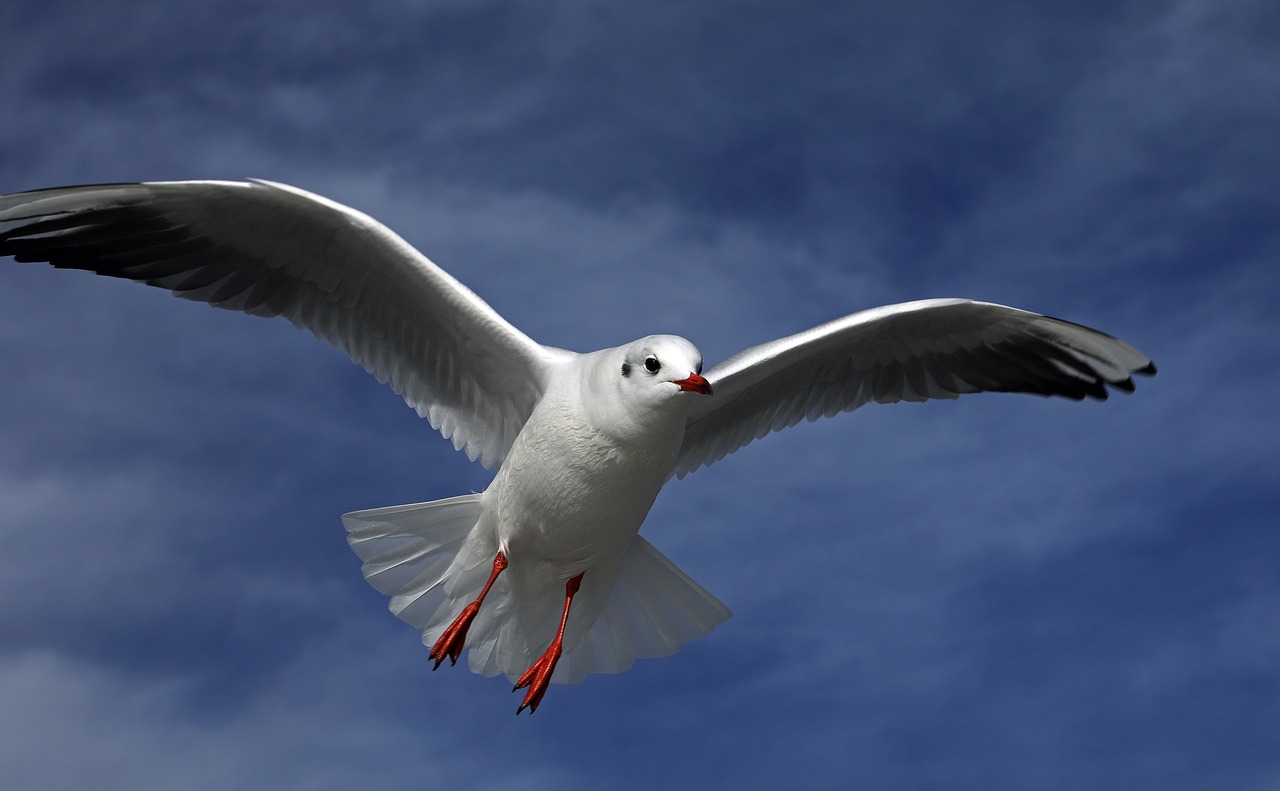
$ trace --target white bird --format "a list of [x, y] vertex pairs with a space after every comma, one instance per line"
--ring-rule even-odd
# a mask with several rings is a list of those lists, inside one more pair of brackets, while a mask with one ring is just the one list
[[385, 226], [363, 213], [297, 188], [269, 182], [185, 181], [50, 189], [0, 197], [0, 255], [139, 281], [217, 307], [285, 318], [334, 345], [391, 387], [469, 458], [497, 471], [486, 491], [437, 501], [354, 512], [342, 517], [368, 582], [391, 599], [391, 612], [421, 630], [437, 669], [446, 657], [454, 664], [467, 644], [470, 670], [485, 675], [504, 674], [527, 692], [517, 711], [536, 710], [550, 682], [578, 683], [590, 673], [625, 672], [637, 657], [667, 656], [730, 617], [727, 609], [637, 533], [662, 486], [773, 431], [875, 402], [920, 401], [987, 390], [1106, 399], [1108, 386], [1132, 392], [1132, 373], [1155, 373], [1149, 358], [1115, 338], [1075, 324], [1009, 307], [961, 299], [925, 300], [867, 310], [740, 352], [705, 372], [696, 346], [680, 337], [657, 335], [583, 355], [537, 344]]

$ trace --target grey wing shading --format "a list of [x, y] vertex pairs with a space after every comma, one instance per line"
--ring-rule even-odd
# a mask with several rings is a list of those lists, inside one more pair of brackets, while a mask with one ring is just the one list
[[383, 225], [358, 211], [296, 188], [265, 182], [189, 181], [73, 187], [0, 196], [0, 255], [133, 280], [172, 291], [177, 296], [259, 316], [282, 316], [342, 350], [398, 393], [459, 449], [488, 466], [499, 464], [540, 396], [548, 363], [564, 352], [540, 346], [505, 321], [484, 302]]
[[797, 334], [749, 348], [714, 367], [704, 375], [714, 387], [715, 397], [700, 400], [690, 416], [676, 474], [681, 477], [777, 430], [855, 409], [869, 402], [885, 403], [955, 398], [962, 394], [989, 391], [1030, 393], [1076, 399], [1107, 399], [1108, 387], [1132, 392], [1134, 373], [1155, 374], [1150, 358], [1116, 338], [1080, 325], [1005, 306], [962, 299], [935, 299], [892, 305], [856, 313]]

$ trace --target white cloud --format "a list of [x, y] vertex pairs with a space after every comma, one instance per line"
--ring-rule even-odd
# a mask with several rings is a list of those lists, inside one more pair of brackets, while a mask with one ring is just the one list
[[[213, 788], [346, 789], [361, 787], [404, 787], [420, 782], [468, 785], [475, 772], [476, 751], [452, 737], [443, 722], [439, 737], [430, 743], [392, 718], [387, 718], [362, 694], [363, 676], [407, 670], [392, 667], [365, 642], [360, 665], [349, 661], [338, 675], [317, 661], [299, 663], [285, 669], [246, 704], [218, 713], [192, 711], [193, 678], [161, 678], [109, 670], [47, 652], [24, 652], [0, 657], [0, 692], [6, 701], [0, 724], [7, 736], [0, 748], [3, 781], [12, 788], [73, 789], [209, 789]], [[351, 655], [340, 639], [318, 651], [316, 658]], [[502, 773], [516, 783], [539, 771]]]

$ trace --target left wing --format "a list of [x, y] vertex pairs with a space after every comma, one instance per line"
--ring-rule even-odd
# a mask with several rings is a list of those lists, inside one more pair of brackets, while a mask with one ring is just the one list
[[749, 348], [720, 363], [705, 374], [716, 392], [713, 398], [699, 399], [689, 419], [676, 473], [680, 478], [776, 430], [855, 409], [871, 401], [886, 403], [957, 398], [960, 394], [988, 391], [1023, 392], [1049, 396], [1107, 398], [1108, 386], [1132, 392], [1132, 373], [1155, 374], [1151, 360], [1128, 344], [1100, 332], [1058, 319], [995, 304], [957, 299], [934, 299], [886, 306], [856, 313], [797, 334]]

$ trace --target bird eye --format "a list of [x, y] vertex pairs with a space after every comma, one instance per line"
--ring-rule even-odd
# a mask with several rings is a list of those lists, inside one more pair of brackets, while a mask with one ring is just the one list
[[650, 355], [645, 358], [644, 363], [645, 370], [651, 374], [657, 373], [661, 367], [659, 360], [654, 355]]
[[697, 364], [696, 369], [696, 373], [700, 375], [701, 375], [703, 368], [703, 364], [700, 360]]

